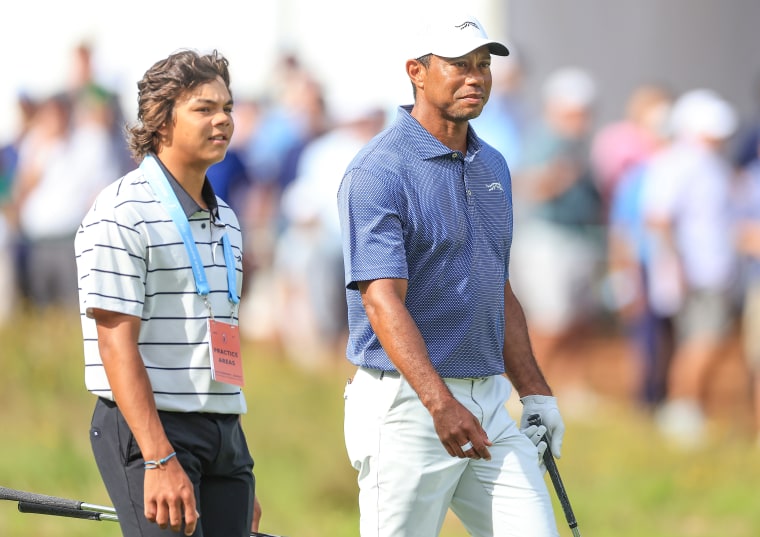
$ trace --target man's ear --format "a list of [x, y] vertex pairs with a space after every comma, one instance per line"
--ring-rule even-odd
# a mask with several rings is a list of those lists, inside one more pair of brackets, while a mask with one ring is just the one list
[[424, 90], [424, 81], [427, 70], [422, 63], [415, 59], [409, 59], [406, 63], [406, 71], [413, 85], [419, 90]]
[[172, 120], [170, 119], [159, 128], [158, 127], [157, 134], [157, 138], [161, 147], [166, 147], [167, 145], [171, 146], [171, 131], [167, 122]]

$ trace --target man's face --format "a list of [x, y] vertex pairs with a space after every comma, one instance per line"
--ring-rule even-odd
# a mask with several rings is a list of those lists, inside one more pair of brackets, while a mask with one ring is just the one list
[[161, 153], [171, 153], [171, 159], [182, 161], [191, 166], [207, 167], [224, 159], [228, 147], [234, 130], [234, 123], [232, 117], [232, 99], [229, 91], [220, 77], [184, 93], [177, 100], [174, 107], [173, 121], [161, 129], [165, 138], [162, 144]]
[[422, 98], [439, 111], [442, 119], [458, 122], [468, 121], [479, 116], [489, 97], [492, 84], [491, 57], [486, 45], [457, 58], [443, 58], [431, 54], [429, 67], [424, 70], [424, 90]]

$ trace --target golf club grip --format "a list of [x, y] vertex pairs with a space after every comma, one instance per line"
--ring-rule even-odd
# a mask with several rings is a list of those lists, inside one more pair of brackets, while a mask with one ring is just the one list
[[577, 527], [577, 523], [566, 491], [558, 470], [555, 460], [550, 451], [550, 449], [547, 445], [547, 449], [544, 454], [544, 462], [546, 466], [552, 482], [565, 515], [566, 520], [571, 529]]
[[31, 503], [23, 501], [18, 501], [18, 511], [22, 513], [38, 514], [49, 515], [91, 520], [101, 520], [101, 513], [76, 509], [60, 507], [37, 503]]
[[[564, 513], [567, 522], [572, 531], [574, 536], [579, 537], [576, 520], [566, 491], [553, 455], [551, 451], [551, 438], [547, 429], [543, 440], [548, 444], [543, 455], [543, 460]], [[528, 417], [528, 423], [532, 425], [541, 426], [542, 422], [540, 415], [534, 414]]]
[[4, 487], [0, 487], [0, 499], [17, 501], [32, 504], [38, 504], [67, 509], [80, 510], [83, 502], [41, 494], [33, 493], [11, 489]]

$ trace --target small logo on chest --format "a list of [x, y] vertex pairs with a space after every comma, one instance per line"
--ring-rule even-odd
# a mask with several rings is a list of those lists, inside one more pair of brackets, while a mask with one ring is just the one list
[[494, 182], [486, 185], [487, 190], [490, 191], [503, 191], [503, 188], [500, 182]]

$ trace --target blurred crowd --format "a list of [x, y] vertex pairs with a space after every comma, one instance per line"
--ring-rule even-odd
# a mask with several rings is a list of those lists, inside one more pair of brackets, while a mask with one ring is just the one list
[[[494, 63], [493, 92], [482, 116], [471, 122], [476, 132], [505, 155], [512, 171], [515, 228], [510, 267], [512, 285], [525, 308], [537, 357], [549, 378], [583, 378], [571, 359], [581, 340], [602, 327], [628, 338], [639, 372], [638, 403], [650, 410], [663, 431], [690, 445], [698, 445], [706, 431], [704, 400], [714, 366], [731, 338], [740, 338], [759, 417], [760, 407], [760, 331], [750, 330], [760, 315], [760, 118], [740, 117], [733, 105], [708, 87], [679, 92], [647, 82], [633, 89], [618, 119], [600, 125], [594, 110], [601, 96], [594, 74], [573, 66], [559, 68], [543, 81], [540, 109], [529, 109], [521, 89], [525, 74], [517, 54], [506, 62]], [[281, 343], [287, 357], [302, 367], [315, 370], [342, 360], [347, 333], [342, 258], [335, 195], [345, 167], [358, 150], [391, 120], [395, 112], [378, 103], [330, 103], [321, 81], [293, 55], [283, 54], [271, 76], [268, 93], [254, 98], [235, 96], [236, 133], [226, 159], [208, 171], [216, 193], [235, 208], [245, 232], [247, 265], [241, 327], [246, 338]], [[89, 45], [74, 50], [71, 83], [44, 100], [18, 95], [21, 123], [16, 136], [0, 148], [0, 294], [0, 324], [18, 311], [62, 306], [76, 312], [77, 288], [72, 246], [74, 234], [95, 193], [136, 165], [128, 156], [123, 135], [125, 119], [118, 95], [94, 78]]]

